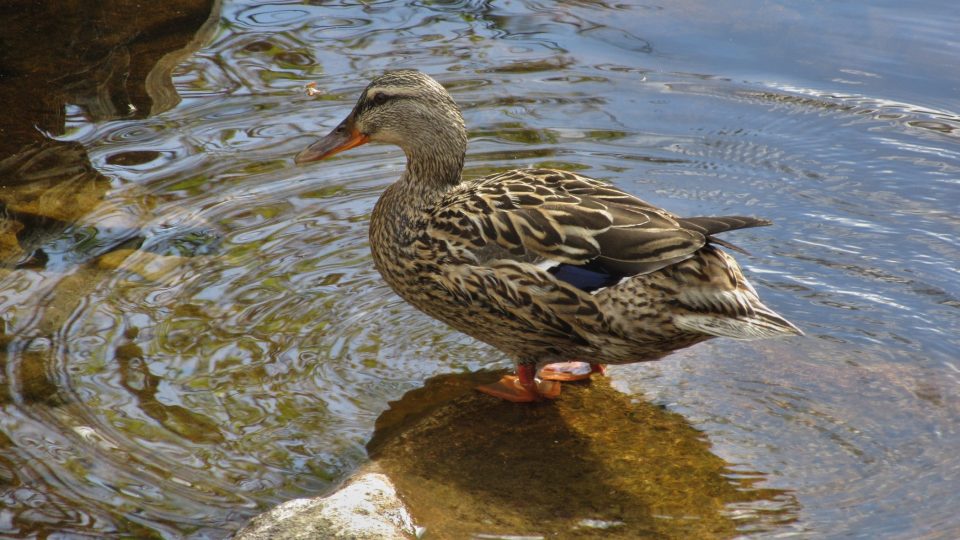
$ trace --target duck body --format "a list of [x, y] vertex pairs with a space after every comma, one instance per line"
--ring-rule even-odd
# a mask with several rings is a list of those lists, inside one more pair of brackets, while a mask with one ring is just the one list
[[538, 368], [563, 361], [620, 364], [659, 359], [670, 352], [716, 336], [750, 339], [802, 333], [793, 325], [763, 304], [733, 258], [717, 246], [733, 247], [712, 235], [740, 228], [768, 225], [767, 220], [745, 217], [681, 218], [605, 183], [570, 172], [550, 169], [520, 169], [472, 180], [461, 179], [467, 135], [458, 108], [441, 85], [418, 71], [406, 70], [383, 74], [367, 87], [353, 111], [333, 132], [298, 155], [298, 163], [312, 161], [371, 140], [399, 145], [407, 155], [406, 171], [381, 195], [370, 220], [370, 242], [375, 265], [389, 286], [407, 302], [458, 330], [500, 349], [517, 362], [518, 376], [480, 390], [517, 402], [555, 396], [559, 387], [534, 379]]
[[[732, 257], [700, 238], [703, 245], [687, 254], [668, 257], [684, 259], [651, 272], [625, 275], [613, 269], [586, 268], [593, 254], [556, 253], [553, 259], [541, 252], [557, 246], [549, 238], [569, 237], [543, 215], [551, 197], [569, 198], [568, 204], [581, 204], [588, 191], [592, 202], [607, 194], [636, 204], [677, 228], [682, 227], [670, 215], [607, 185], [564, 171], [526, 168], [460, 184], [420, 210], [396, 202], [405, 199], [401, 183], [390, 186], [376, 206], [371, 219], [370, 238], [375, 264], [387, 283], [407, 302], [458, 330], [497, 347], [520, 362], [540, 364], [583, 359], [618, 364], [657, 359], [675, 350], [721, 334], [744, 339], [783, 333], [783, 320], [762, 306]], [[601, 214], [597, 228], [608, 228]]]

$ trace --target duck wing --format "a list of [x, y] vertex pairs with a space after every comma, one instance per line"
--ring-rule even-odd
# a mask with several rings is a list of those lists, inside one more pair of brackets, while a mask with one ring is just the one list
[[770, 224], [764, 220], [743, 217], [681, 218], [609, 185], [570, 172], [544, 169], [524, 169], [511, 171], [464, 184], [450, 192], [434, 210], [431, 219], [431, 235], [464, 244], [479, 260], [508, 259], [539, 264], [557, 277], [586, 290], [607, 286], [626, 276], [649, 273], [689, 258], [709, 241], [715, 241], [711, 235], [733, 229]]

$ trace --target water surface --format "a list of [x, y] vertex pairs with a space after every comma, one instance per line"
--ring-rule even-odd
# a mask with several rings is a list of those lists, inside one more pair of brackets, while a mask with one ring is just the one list
[[[814, 537], [952, 538], [960, 533], [954, 498], [960, 486], [960, 275], [960, 76], [958, 71], [960, 14], [949, 2], [847, 2], [809, 6], [761, 2], [681, 2], [663, 6], [629, 2], [300, 3], [226, 1], [197, 51], [178, 60], [171, 79], [180, 103], [154, 115], [94, 115], [91, 103], [66, 102], [64, 131], [47, 135], [86, 157], [98, 179], [77, 192], [93, 202], [65, 207], [0, 273], [4, 380], [0, 402], [0, 533], [10, 537], [53, 534], [223, 538], [252, 515], [282, 500], [322, 493], [368, 460], [366, 446], [388, 405], [434, 377], [509, 366], [501, 353], [453, 332], [400, 302], [378, 278], [366, 242], [366, 223], [377, 196], [403, 168], [399, 149], [371, 145], [311, 167], [293, 167], [292, 155], [344, 118], [366, 81], [387, 68], [416, 67], [438, 78], [461, 104], [470, 132], [466, 176], [524, 166], [558, 166], [603, 179], [681, 215], [746, 214], [772, 218], [776, 226], [735, 232], [728, 238], [753, 254], [737, 257], [766, 302], [806, 331], [806, 338], [750, 343], [714, 340], [674, 354], [661, 362], [611, 368], [611, 384], [630, 398], [680, 415], [709, 442], [709, 455], [752, 479], [749, 485], [781, 495], [723, 499], [721, 513], [735, 523], [722, 534]], [[309, 99], [301, 89], [314, 81], [323, 95]], [[738, 519], [765, 513], [781, 516], [772, 520]]]

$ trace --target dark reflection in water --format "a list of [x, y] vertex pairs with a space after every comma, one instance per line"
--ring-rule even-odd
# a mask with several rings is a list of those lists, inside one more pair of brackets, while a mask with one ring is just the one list
[[[423, 387], [409, 392], [380, 416], [368, 450], [405, 496], [417, 521], [439, 538], [467, 538], [477, 534], [591, 538], [693, 538], [726, 537], [749, 530], [771, 530], [797, 519], [797, 503], [787, 491], [756, 487], [765, 480], [763, 474], [735, 469], [710, 452], [710, 444], [681, 416], [613, 390], [604, 380], [566, 386], [563, 401], [521, 408], [474, 393], [473, 387], [485, 378], [492, 381], [502, 373], [485, 373], [472, 376], [441, 376], [427, 380]], [[744, 512], [730, 510], [742, 505]]]
[[[960, 176], [958, 74], [944, 67], [960, 54], [952, 37], [960, 14], [942, 3], [846, 2], [801, 7], [774, 2], [676, 2], [658, 7], [631, 2], [298, 3], [229, 1], [221, 4], [186, 1], [153, 5], [6, 3], [0, 11], [0, 59], [0, 97], [8, 107], [0, 117], [0, 257], [0, 534], [15, 537], [66, 535], [223, 538], [258, 511], [282, 500], [323, 493], [368, 460], [367, 446], [409, 484], [419, 512], [437, 531], [665, 535], [952, 538], [960, 528], [954, 502], [958, 482], [960, 309], [958, 190]], [[513, 408], [470, 395], [468, 373], [508, 366], [506, 359], [415, 312], [392, 296], [371, 266], [365, 225], [376, 198], [403, 166], [397, 149], [371, 146], [307, 169], [291, 166], [293, 153], [341, 119], [371, 76], [393, 67], [418, 67], [443, 81], [463, 108], [470, 132], [467, 177], [528, 165], [566, 168], [604, 179], [682, 215], [751, 214], [774, 219], [775, 227], [739, 232], [733, 241], [755, 254], [740, 259], [765, 300], [808, 332], [805, 339], [754, 344], [714, 340], [655, 363], [611, 369], [610, 382], [574, 389], [553, 407]], [[524, 468], [536, 490], [508, 481], [505, 464]], [[460, 511], [444, 505], [454, 491], [465, 502]], [[305, 83], [316, 81], [319, 97], [304, 96]], [[511, 502], [535, 499], [526, 511]], [[617, 525], [601, 533], [589, 525]]]
[[154, 151], [130, 151], [116, 154], [109, 156], [106, 160], [107, 164], [128, 167], [145, 164], [161, 156], [160, 152]]
[[177, 405], [165, 405], [156, 396], [162, 379], [149, 371], [148, 360], [140, 347], [132, 343], [120, 346], [115, 355], [123, 388], [137, 398], [137, 407], [163, 427], [194, 443], [211, 444], [223, 442], [224, 438], [214, 422], [184, 407]]

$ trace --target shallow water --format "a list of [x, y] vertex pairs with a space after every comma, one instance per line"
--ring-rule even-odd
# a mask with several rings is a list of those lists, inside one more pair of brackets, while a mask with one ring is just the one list
[[[788, 498], [728, 500], [727, 517], [783, 512], [791, 519], [743, 520], [738, 532], [760, 536], [950, 538], [960, 535], [954, 495], [960, 487], [960, 275], [960, 74], [959, 12], [948, 2], [848, 2], [799, 7], [783, 2], [682, 2], [660, 7], [630, 2], [502, 3], [224, 3], [213, 31], [172, 71], [179, 104], [152, 116], [103, 120], [88, 103], [66, 102], [66, 130], [49, 136], [79, 146], [103, 179], [92, 184], [89, 208], [65, 213], [0, 275], [4, 383], [0, 400], [0, 533], [12, 537], [58, 533], [208, 538], [223, 538], [255, 513], [280, 501], [324, 492], [368, 459], [365, 447], [387, 405], [436, 376], [509, 366], [502, 354], [451, 331], [400, 302], [379, 280], [366, 246], [366, 223], [376, 197], [403, 167], [399, 149], [370, 145], [315, 166], [293, 167], [293, 154], [342, 119], [369, 78], [387, 68], [416, 67], [438, 78], [460, 103], [470, 130], [467, 176], [528, 165], [563, 167], [605, 180], [681, 215], [746, 214], [772, 218], [776, 226], [733, 233], [728, 238], [753, 254], [737, 257], [767, 303], [806, 331], [806, 338], [750, 343], [714, 340], [674, 354], [661, 362], [611, 368], [613, 387], [680, 415], [709, 440], [711, 454]], [[317, 82], [320, 99], [303, 94], [306, 82]]]

